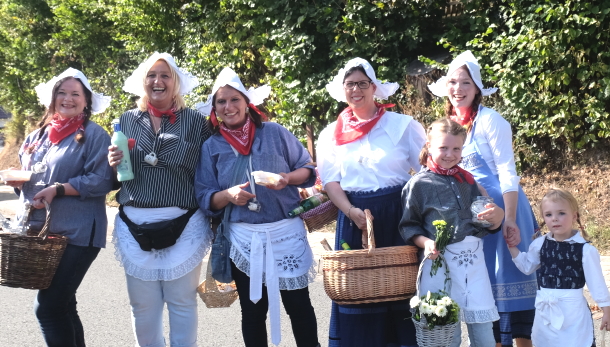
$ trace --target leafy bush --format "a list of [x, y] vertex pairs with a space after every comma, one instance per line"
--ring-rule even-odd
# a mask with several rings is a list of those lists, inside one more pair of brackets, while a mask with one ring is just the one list
[[610, 0], [594, 2], [529, 0], [524, 1], [471, 1], [467, 3], [463, 20], [454, 24], [441, 41], [445, 46], [457, 51], [472, 50], [484, 68], [488, 80], [494, 81], [502, 97], [502, 103], [498, 107], [503, 116], [515, 126], [516, 147], [527, 149], [525, 161], [536, 161], [535, 153], [557, 149], [578, 151], [596, 145], [599, 139], [610, 138]]

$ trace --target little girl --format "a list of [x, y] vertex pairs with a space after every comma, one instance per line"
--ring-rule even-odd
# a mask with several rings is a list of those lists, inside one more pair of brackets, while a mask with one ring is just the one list
[[[450, 271], [451, 283], [450, 297], [458, 303], [461, 310], [460, 319], [466, 322], [472, 347], [483, 347], [496, 346], [492, 328], [492, 322], [498, 320], [499, 316], [493, 296], [483, 253], [482, 236], [499, 231], [504, 217], [504, 211], [493, 203], [484, 206], [488, 209], [477, 215], [478, 219], [487, 221], [492, 225], [486, 228], [473, 221], [473, 217], [470, 207], [475, 198], [482, 195], [471, 174], [457, 166], [461, 159], [462, 148], [466, 138], [466, 130], [457, 123], [448, 119], [442, 119], [434, 122], [428, 129], [427, 142], [420, 155], [420, 163], [428, 167], [410, 179], [403, 189], [402, 197], [405, 208], [399, 227], [400, 233], [406, 242], [412, 242], [429, 254], [431, 259], [436, 259], [439, 253], [436, 248], [436, 230], [432, 223], [436, 220], [444, 220], [452, 229], [452, 236], [444, 253]], [[425, 261], [420, 286], [422, 292], [443, 290], [445, 277], [444, 269], [439, 269], [434, 277], [430, 275], [431, 261]], [[451, 347], [459, 347], [461, 340], [459, 327], [454, 336]]]
[[[592, 316], [582, 290], [586, 282], [592, 297], [603, 310], [603, 318], [599, 329], [609, 329], [610, 313], [610, 294], [604, 280], [600, 262], [600, 256], [596, 248], [587, 242], [588, 236], [581, 224], [577, 200], [567, 191], [555, 188], [548, 191], [541, 201], [540, 212], [549, 231], [546, 235], [539, 237], [532, 242], [527, 253], [521, 252], [509, 243], [509, 250], [518, 269], [527, 275], [537, 270], [537, 277], [539, 288], [536, 298], [536, 311], [532, 333], [532, 341], [534, 345], [542, 347], [549, 346], [592, 346], [594, 338]], [[582, 231], [572, 229], [576, 221]]]

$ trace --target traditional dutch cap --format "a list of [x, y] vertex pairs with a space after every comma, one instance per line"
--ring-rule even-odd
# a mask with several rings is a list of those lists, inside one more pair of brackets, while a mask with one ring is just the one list
[[447, 91], [447, 85], [448, 76], [463, 66], [467, 67], [474, 82], [480, 90], [483, 96], [487, 96], [496, 92], [498, 88], [484, 88], [482, 82], [480, 70], [480, 66], [477, 59], [474, 56], [471, 51], [467, 50], [459, 55], [450, 63], [448, 71], [446, 75], [442, 77], [434, 83], [427, 86], [433, 94], [440, 97], [448, 96]]
[[244, 94], [249, 100], [251, 104], [256, 106], [262, 104], [269, 95], [271, 91], [271, 87], [268, 85], [264, 85], [257, 88], [250, 87], [248, 90], [246, 90], [239, 77], [231, 68], [225, 67], [218, 76], [213, 86], [212, 91], [209, 95], [206, 102], [196, 103], [195, 108], [199, 110], [202, 114], [206, 116], [211, 114], [213, 97], [220, 88], [228, 85]]
[[392, 82], [383, 83], [376, 79], [375, 71], [371, 65], [365, 59], [359, 58], [354, 58], [349, 61], [326, 86], [326, 88], [330, 95], [337, 101], [346, 102], [345, 91], [343, 86], [343, 82], [345, 77], [345, 73], [350, 69], [357, 66], [362, 66], [364, 69], [366, 74], [376, 86], [376, 90], [374, 96], [381, 100], [386, 99], [395, 93], [399, 86], [398, 83]]
[[69, 68], [59, 75], [54, 77], [46, 83], [42, 83], [35, 87], [36, 92], [40, 103], [44, 105], [48, 108], [52, 101], [53, 88], [58, 81], [67, 77], [72, 77], [80, 80], [83, 84], [92, 94], [92, 107], [91, 112], [95, 114], [103, 112], [110, 104], [111, 100], [111, 96], [106, 96], [100, 93], [95, 93], [92, 89], [85, 75], [79, 70], [73, 68]]
[[179, 78], [180, 83], [179, 84], [180, 89], [179, 94], [184, 95], [190, 93], [193, 89], [199, 85], [198, 79], [193, 75], [187, 71], [177, 66], [173, 57], [167, 53], [161, 53], [155, 52], [145, 61], [139, 65], [137, 69], [133, 72], [131, 76], [127, 78], [122, 89], [125, 91], [136, 95], [142, 97], [146, 94], [144, 87], [144, 80], [147, 73], [154, 64], [159, 60], [164, 60], [175, 71]]

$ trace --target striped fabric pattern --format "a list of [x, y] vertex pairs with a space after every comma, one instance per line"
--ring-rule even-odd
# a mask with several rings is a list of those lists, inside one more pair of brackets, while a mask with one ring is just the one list
[[[191, 209], [199, 207], [194, 194], [194, 183], [195, 171], [199, 158], [200, 149], [203, 143], [211, 134], [205, 117], [196, 110], [186, 108], [176, 112], [177, 118], [176, 123], [170, 124], [169, 117], [164, 116], [161, 123], [161, 127], [158, 137], [153, 131], [148, 112], [143, 112], [137, 109], [125, 112], [120, 118], [122, 131], [127, 137], [136, 139], [136, 145], [130, 152], [131, 160], [135, 178], [129, 181], [123, 182], [120, 190], [117, 194], [117, 200], [121, 205], [132, 206], [140, 208], [151, 208], [175, 206], [186, 209]], [[154, 167], [144, 161], [145, 156], [153, 151], [159, 160]]]

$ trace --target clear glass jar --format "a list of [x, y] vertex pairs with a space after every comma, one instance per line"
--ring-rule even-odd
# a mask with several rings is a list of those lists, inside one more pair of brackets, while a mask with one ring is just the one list
[[493, 202], [493, 198], [486, 196], [477, 196], [471, 205], [471, 211], [473, 215], [472, 218], [472, 222], [477, 225], [484, 227], [489, 227], [493, 224], [485, 220], [479, 220], [477, 216], [480, 213], [487, 210], [486, 205]]

